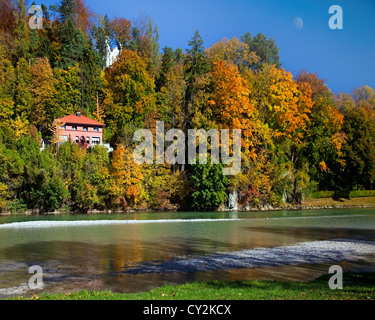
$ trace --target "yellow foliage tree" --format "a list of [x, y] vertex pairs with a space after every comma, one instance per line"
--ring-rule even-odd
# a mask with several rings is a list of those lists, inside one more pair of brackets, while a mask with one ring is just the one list
[[7, 191], [8, 189], [6, 185], [0, 182], [0, 211], [6, 208], [7, 202]]
[[143, 195], [142, 183], [143, 175], [141, 171], [141, 167], [134, 162], [133, 157], [133, 153], [123, 145], [119, 144], [113, 153], [113, 157], [110, 172], [109, 190], [114, 200], [120, 207], [125, 208], [131, 205], [135, 205], [139, 202]]

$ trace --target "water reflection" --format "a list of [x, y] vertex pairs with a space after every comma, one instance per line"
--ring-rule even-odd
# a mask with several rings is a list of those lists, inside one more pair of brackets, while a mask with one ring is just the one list
[[[311, 265], [285, 266], [203, 272], [134, 274], [125, 274], [124, 270], [142, 264], [172, 261], [181, 259], [245, 249], [279, 247], [307, 241], [337, 239], [335, 238], [370, 240], [375, 240], [375, 216], [371, 210], [362, 210], [354, 216], [352, 210], [333, 211], [333, 216], [328, 212], [304, 212], [296, 217], [290, 215], [286, 217], [284, 212], [268, 213], [269, 220], [265, 219], [265, 213], [239, 213], [238, 217], [246, 220], [196, 222], [192, 223], [172, 223], [90, 226], [66, 228], [0, 230], [0, 289], [16, 286], [29, 281], [28, 267], [35, 264], [39, 265], [43, 268], [46, 291], [55, 292], [62, 290], [88, 289], [109, 290], [121, 292], [131, 292], [147, 290], [165, 283], [182, 283], [193, 280], [228, 279], [232, 280], [263, 279], [302, 280], [307, 281], [327, 272], [327, 265]], [[118, 216], [113, 217], [125, 219], [184, 219], [203, 218], [195, 213], [184, 214], [153, 214]], [[234, 217], [231, 213], [212, 213], [203, 217], [212, 219]], [[365, 268], [369, 267], [365, 262], [359, 265], [342, 263], [345, 268]], [[107, 215], [86, 217], [84, 219], [110, 219]], [[8, 223], [21, 218], [3, 220], [0, 223]], [[68, 219], [81, 219], [81, 217], [73, 216]], [[58, 220], [62, 217], [50, 218]]]

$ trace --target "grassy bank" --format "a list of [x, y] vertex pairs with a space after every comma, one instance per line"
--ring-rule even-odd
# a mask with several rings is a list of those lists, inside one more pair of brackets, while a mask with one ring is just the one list
[[16, 299], [47, 300], [274, 300], [278, 299], [285, 300], [375, 300], [375, 273], [345, 273], [343, 277], [343, 290], [331, 290], [328, 285], [330, 275], [326, 275], [310, 282], [289, 282], [260, 280], [246, 281], [215, 281], [187, 283], [182, 285], [177, 286], [165, 285], [150, 291], [130, 294], [108, 292], [86, 291], [81, 291], [73, 293], [65, 293], [53, 295], [34, 295], [30, 298], [22, 297]]
[[306, 206], [317, 207], [324, 207], [329, 206], [342, 208], [349, 207], [367, 207], [365, 206], [371, 207], [375, 207], [375, 197], [355, 197], [357, 198], [345, 199], [341, 199], [338, 201], [331, 198], [309, 198], [305, 199], [304, 205]]

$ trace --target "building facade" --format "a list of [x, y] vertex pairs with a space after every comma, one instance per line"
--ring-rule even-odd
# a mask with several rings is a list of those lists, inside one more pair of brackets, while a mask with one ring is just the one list
[[82, 115], [78, 112], [75, 114], [69, 115], [57, 120], [64, 124], [60, 129], [59, 133], [61, 142], [65, 142], [69, 140], [85, 148], [89, 148], [95, 145], [104, 145], [103, 140], [103, 129], [106, 125]]

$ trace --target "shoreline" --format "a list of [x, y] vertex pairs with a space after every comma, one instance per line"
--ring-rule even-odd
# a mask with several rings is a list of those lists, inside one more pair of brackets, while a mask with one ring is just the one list
[[[375, 208], [375, 197], [356, 197], [358, 198], [344, 199], [339, 201], [328, 198], [307, 198], [304, 204], [300, 205], [287, 204], [277, 207], [266, 206], [262, 207], [254, 207], [246, 209], [234, 210], [225, 208], [216, 210], [216, 212], [257, 212], [280, 211], [316, 210], [339, 209], [367, 209]], [[84, 213], [85, 212], [63, 210], [45, 213], [41, 213], [30, 211], [15, 213], [8, 212], [0, 213], [0, 217], [19, 216], [45, 216], [70, 215], [85, 214], [89, 215], [104, 214], [110, 215], [115, 214], [142, 213], [152, 213], [179, 212], [183, 212], [185, 211], [171, 210], [161, 210], [161, 211], [149, 209], [132, 209], [127, 211], [123, 210], [94, 210]]]

